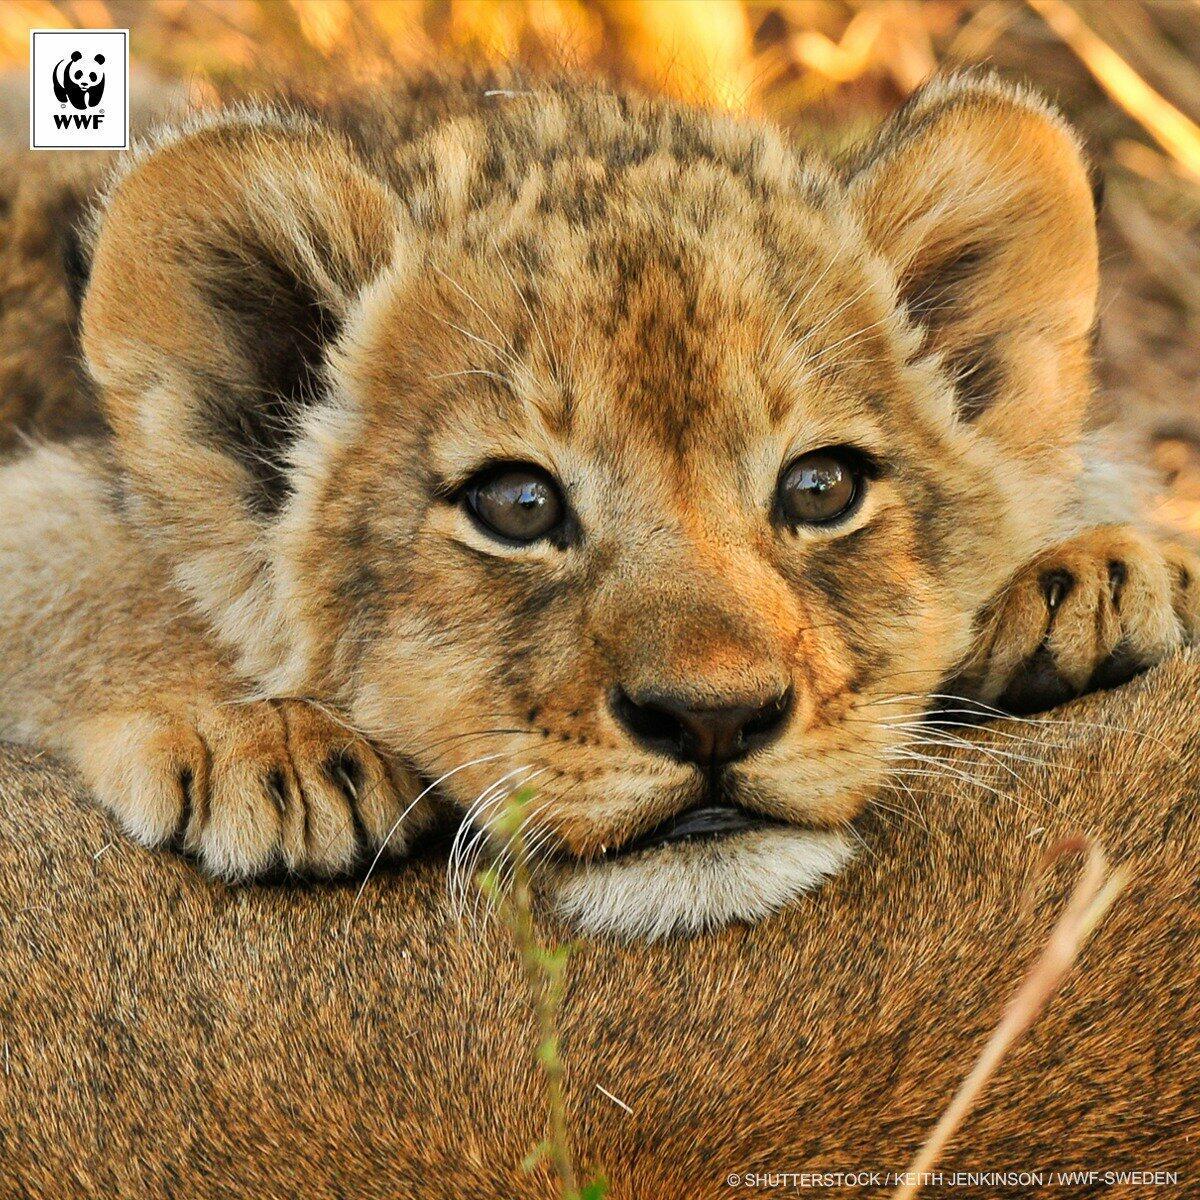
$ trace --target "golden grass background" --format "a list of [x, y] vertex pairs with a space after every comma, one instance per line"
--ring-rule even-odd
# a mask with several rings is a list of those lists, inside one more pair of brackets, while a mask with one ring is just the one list
[[1033, 84], [1057, 102], [1082, 131], [1107, 180], [1103, 224], [1106, 282], [1099, 345], [1105, 402], [1129, 427], [1131, 437], [1157, 445], [1158, 461], [1177, 477], [1187, 503], [1170, 514], [1200, 530], [1200, 374], [1200, 0], [8, 0], [0, 5], [0, 67], [26, 68], [30, 27], [129, 27], [134, 70], [184, 82], [202, 98], [211, 81], [253, 70], [295, 79], [333, 60], [341, 72], [368, 80], [386, 70], [437, 65], [453, 60], [569, 64], [729, 109], [768, 116], [790, 127], [798, 137], [829, 142], [852, 136], [890, 111], [935, 70], [980, 63]]

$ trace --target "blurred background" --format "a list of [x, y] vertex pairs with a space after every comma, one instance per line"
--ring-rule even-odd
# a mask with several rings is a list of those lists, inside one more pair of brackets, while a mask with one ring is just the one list
[[766, 116], [786, 125], [797, 139], [830, 147], [863, 134], [935, 70], [984, 63], [1049, 95], [1080, 128], [1107, 182], [1101, 231], [1105, 269], [1099, 342], [1103, 408], [1117, 419], [1121, 435], [1145, 451], [1171, 485], [1161, 508], [1163, 518], [1200, 535], [1200, 115], [1200, 0], [6, 0], [0, 4], [0, 67], [26, 69], [30, 27], [129, 27], [135, 75], [137, 71], [180, 83], [201, 103], [224, 78], [263, 72], [295, 81], [328, 65], [365, 81], [394, 68], [411, 69], [461, 60], [563, 66], [592, 71], [703, 103]]

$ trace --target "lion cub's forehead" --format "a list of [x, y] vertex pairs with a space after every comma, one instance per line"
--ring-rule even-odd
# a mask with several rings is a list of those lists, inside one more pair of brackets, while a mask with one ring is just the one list
[[854, 255], [841, 255], [818, 221], [777, 222], [779, 238], [788, 237], [787, 253], [742, 213], [734, 212], [719, 235], [702, 236], [690, 224], [618, 219], [557, 237], [522, 236], [479, 256], [469, 252], [447, 256], [422, 277], [416, 296], [398, 292], [394, 299], [395, 322], [384, 331], [385, 353], [417, 360], [391, 392], [408, 399], [415, 389], [426, 392], [428, 420], [465, 457], [477, 446], [494, 457], [528, 458], [543, 440], [603, 459], [650, 453], [685, 472], [692, 461], [742, 461], [770, 442], [799, 450], [850, 441], [879, 452], [887, 413], [903, 403], [899, 357], [892, 340], [890, 295]]
[[[614, 242], [590, 269], [584, 258], [537, 262], [534, 248], [503, 269], [442, 275], [421, 304], [399, 303], [418, 322], [392, 340], [440, 346], [443, 357], [426, 360], [430, 463], [446, 481], [461, 478], [487, 460], [534, 460], [565, 478], [603, 477], [644, 494], [656, 480], [671, 494], [677, 490], [756, 497], [790, 454], [848, 442], [883, 457], [892, 447], [905, 392], [894, 379], [893, 349], [880, 323], [881, 299], [852, 268], [838, 274], [830, 257], [814, 254], [804, 271], [777, 274], [753, 244], [745, 255], [716, 243], [680, 256]], [[820, 285], [820, 301], [802, 295]]]
[[603, 459], [649, 454], [685, 473], [695, 461], [743, 460], [771, 437], [816, 445], [858, 440], [861, 429], [878, 432], [879, 422], [863, 400], [895, 392], [894, 296], [871, 256], [834, 175], [799, 158], [773, 130], [755, 123], [678, 109], [663, 101], [554, 91], [496, 98], [487, 110], [459, 115], [436, 127], [392, 167], [393, 181], [413, 218], [419, 268], [399, 274], [374, 344], [392, 396], [424, 395], [430, 447], [452, 477], [473, 456], [537, 458], [540, 441]]
[[[528, 91], [484, 90], [448, 114], [435, 115], [425, 133], [379, 163], [417, 222], [425, 228], [460, 228], [478, 213], [492, 220], [508, 205], [518, 220], [555, 213], [581, 224], [602, 216], [630, 183], [658, 180], [673, 185], [680, 210], [701, 197], [695, 188], [706, 178], [724, 177], [749, 197], [784, 191], [819, 203], [839, 189], [833, 174], [819, 163], [800, 158], [774, 128], [756, 122], [679, 106], [665, 99], [604, 92], [564, 84]], [[414, 132], [406, 127], [396, 131], [402, 142]]]

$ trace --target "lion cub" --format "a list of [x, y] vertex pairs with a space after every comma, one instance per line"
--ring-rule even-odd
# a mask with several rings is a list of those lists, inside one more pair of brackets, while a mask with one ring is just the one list
[[654, 936], [762, 916], [841, 866], [850, 853], [844, 829], [898, 759], [920, 713], [943, 695], [1029, 713], [1127, 677], [1194, 635], [1200, 611], [1194, 560], [1150, 538], [1091, 457], [1083, 432], [1098, 274], [1093, 202], [1077, 140], [1054, 112], [1024, 91], [969, 75], [928, 85], [861, 152], [834, 166], [800, 158], [771, 127], [637, 96], [560, 83], [519, 90], [463, 82], [300, 108], [227, 108], [167, 132], [121, 162], [95, 205], [80, 341], [111, 436], [26, 451], [0, 469], [2, 731], [62, 750], [134, 838], [179, 846], [226, 879], [271, 871], [341, 873], [382, 852], [401, 853], [432, 819], [434, 797], [458, 809], [468, 859], [511, 793], [531, 788], [526, 835], [553, 903], [585, 929]]

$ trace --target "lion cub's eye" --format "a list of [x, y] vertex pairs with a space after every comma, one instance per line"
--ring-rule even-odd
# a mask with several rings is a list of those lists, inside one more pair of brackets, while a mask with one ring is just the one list
[[778, 491], [778, 506], [781, 519], [789, 525], [820, 525], [832, 523], [850, 514], [858, 504], [865, 489], [866, 474], [861, 456], [849, 448], [833, 448], [810, 452], [795, 460], [782, 475]]
[[518, 464], [491, 468], [467, 484], [463, 494], [464, 503], [469, 513], [486, 531], [506, 540], [521, 543], [531, 543], [550, 535], [563, 523], [564, 506], [559, 489], [551, 477], [537, 467]]

